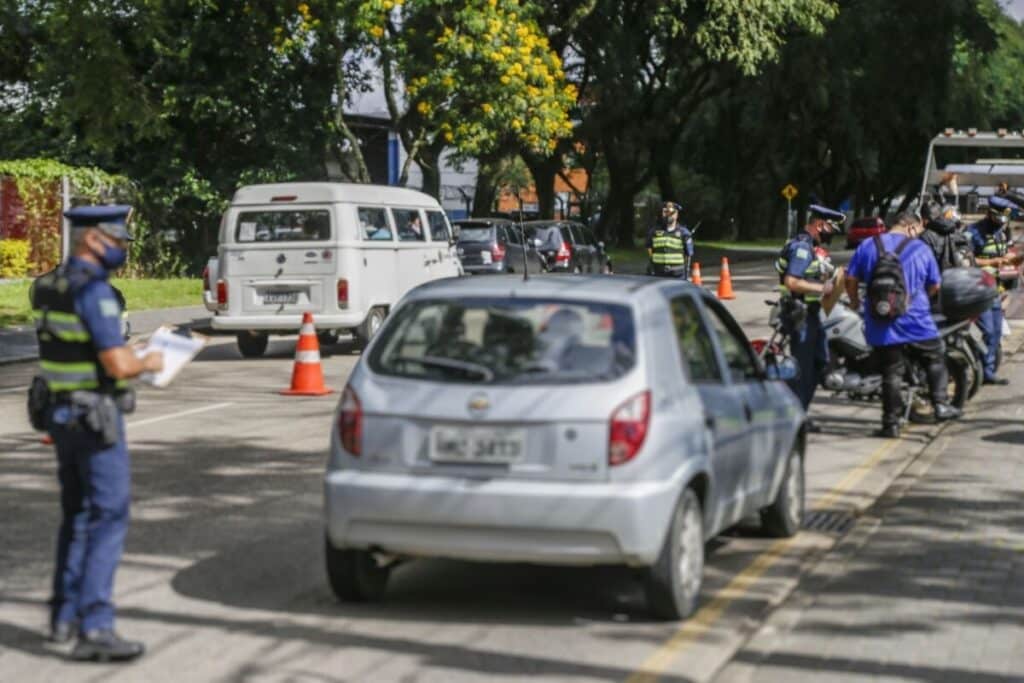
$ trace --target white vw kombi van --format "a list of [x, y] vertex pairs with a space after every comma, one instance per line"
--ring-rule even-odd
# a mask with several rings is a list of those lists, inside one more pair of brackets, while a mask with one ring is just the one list
[[216, 302], [212, 325], [215, 330], [236, 332], [240, 351], [244, 357], [258, 357], [265, 351], [269, 334], [297, 334], [304, 311], [312, 312], [321, 341], [332, 342], [339, 332], [352, 332], [364, 344], [376, 332], [391, 306], [412, 288], [426, 281], [461, 274], [461, 267], [452, 243], [451, 227], [437, 200], [416, 190], [390, 186], [326, 183], [291, 183], [245, 186], [237, 191], [221, 222], [215, 283], [210, 286]]

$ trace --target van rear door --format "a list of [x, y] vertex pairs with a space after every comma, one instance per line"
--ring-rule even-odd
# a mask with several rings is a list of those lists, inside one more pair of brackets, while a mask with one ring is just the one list
[[337, 223], [329, 206], [266, 207], [240, 207], [231, 212], [228, 228], [231, 238], [224, 254], [223, 273], [237, 282], [241, 296], [241, 313], [297, 313], [310, 310], [323, 311], [325, 304], [334, 304], [338, 253], [333, 241]]

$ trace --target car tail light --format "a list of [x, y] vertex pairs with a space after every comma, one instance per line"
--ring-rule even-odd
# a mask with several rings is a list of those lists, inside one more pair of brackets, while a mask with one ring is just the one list
[[506, 253], [506, 248], [499, 243], [495, 243], [491, 248], [493, 262], [498, 262], [503, 261]]
[[572, 252], [571, 247], [567, 242], [563, 241], [559, 247], [556, 256], [556, 261], [567, 261], [571, 259]]
[[226, 281], [222, 279], [217, 281], [217, 305], [223, 308], [226, 308], [228, 304], [228, 289]]
[[210, 291], [211, 287], [209, 277], [209, 266], [204, 266], [202, 274], [203, 287], [204, 291]]
[[348, 288], [348, 283], [346, 279], [339, 279], [337, 282], [337, 303], [339, 308], [343, 309], [348, 308], [349, 293]]
[[338, 434], [342, 447], [349, 453], [355, 456], [361, 455], [362, 449], [363, 421], [363, 414], [360, 402], [356, 393], [347, 385], [341, 397], [340, 409], [338, 417]]
[[650, 412], [651, 391], [644, 391], [634, 396], [618, 406], [611, 416], [610, 421], [609, 450], [608, 457], [610, 466], [616, 466], [627, 462], [634, 458], [642, 446], [648, 431]]

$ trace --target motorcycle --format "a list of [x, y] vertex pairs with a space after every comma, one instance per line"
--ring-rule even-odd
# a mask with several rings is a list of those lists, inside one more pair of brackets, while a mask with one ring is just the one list
[[[840, 300], [823, 320], [822, 327], [827, 340], [830, 358], [823, 374], [821, 387], [852, 399], [871, 401], [880, 399], [882, 392], [882, 371], [864, 335], [864, 321], [858, 313]], [[980, 383], [981, 375], [972, 364], [972, 355], [967, 345], [972, 320], [948, 321], [938, 318], [939, 333], [946, 345], [946, 362], [949, 375], [950, 404], [960, 409]], [[806, 305], [785, 296], [781, 300], [764, 302], [772, 307], [769, 322], [773, 332], [769, 339], [754, 341], [754, 349], [767, 365], [783, 355], [788, 346], [790, 331], [805, 324]], [[904, 418], [914, 422], [930, 422], [934, 420], [927, 379], [927, 370], [921, 363], [908, 359], [901, 389], [906, 410]]]

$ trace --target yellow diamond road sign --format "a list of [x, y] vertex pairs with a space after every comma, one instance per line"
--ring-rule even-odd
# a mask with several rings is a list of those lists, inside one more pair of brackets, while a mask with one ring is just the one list
[[782, 189], [781, 193], [784, 198], [790, 201], [798, 195], [798, 191], [796, 187], [792, 184], [788, 184]]

